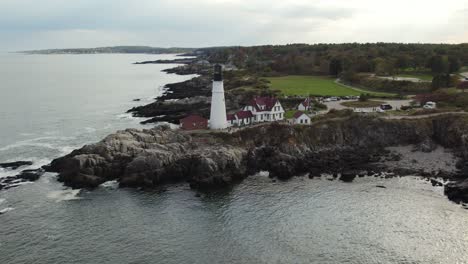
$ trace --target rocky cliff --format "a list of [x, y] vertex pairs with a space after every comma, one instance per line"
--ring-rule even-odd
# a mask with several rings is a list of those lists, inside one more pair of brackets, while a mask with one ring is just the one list
[[[284, 179], [298, 175], [308, 174], [312, 177], [324, 173], [354, 177], [359, 171], [376, 172], [388, 169], [380, 162], [388, 158], [389, 154], [385, 147], [401, 145], [418, 145], [434, 142], [453, 149], [464, 161], [468, 156], [467, 146], [468, 122], [465, 117], [448, 115], [431, 118], [408, 120], [388, 120], [372, 117], [352, 116], [348, 117], [326, 118], [309, 126], [293, 126], [282, 124], [270, 124], [241, 130], [232, 134], [219, 132], [194, 132], [176, 131], [163, 127], [146, 130], [129, 129], [110, 135], [98, 143], [86, 146], [52, 162], [47, 170], [59, 173], [59, 179], [74, 187], [94, 187], [108, 180], [118, 180], [121, 186], [134, 186], [151, 187], [169, 182], [188, 181], [194, 187], [210, 187], [230, 184], [260, 171], [270, 171], [270, 176]], [[450, 187], [458, 192], [464, 173], [464, 162], [460, 162], [457, 184], [453, 183]], [[465, 200], [462, 190], [453, 200]], [[415, 171], [404, 171], [408, 173], [418, 173]], [[456, 177], [448, 174], [441, 176]]]

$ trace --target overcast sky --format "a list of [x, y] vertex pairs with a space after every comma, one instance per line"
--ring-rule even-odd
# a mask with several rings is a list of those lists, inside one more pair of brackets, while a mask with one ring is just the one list
[[130, 0], [0, 0], [0, 49], [9, 51], [31, 49], [109, 46], [116, 45], [136, 45], [192, 47], [240, 45], [307, 43], [378, 42], [411, 42], [454, 43], [468, 42], [468, 0], [325, 0]]

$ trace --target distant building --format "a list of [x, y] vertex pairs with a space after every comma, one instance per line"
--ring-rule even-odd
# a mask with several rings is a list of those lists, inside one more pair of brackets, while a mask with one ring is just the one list
[[308, 111], [312, 109], [312, 107], [313, 107], [311, 98], [307, 98], [299, 104], [297, 108], [298, 108], [299, 111]]
[[184, 118], [180, 120], [180, 128], [186, 130], [190, 130], [207, 129], [208, 127], [208, 121], [207, 119], [202, 117], [199, 115], [191, 115], [189, 116]]
[[256, 97], [250, 101], [243, 109], [243, 111], [250, 111], [253, 116], [253, 123], [266, 122], [277, 121], [284, 120], [284, 114], [285, 112], [281, 104], [278, 99], [271, 97]]
[[311, 118], [306, 114], [303, 112], [299, 111], [295, 113], [293, 117], [294, 117], [294, 124], [300, 124], [307, 125], [311, 123]]

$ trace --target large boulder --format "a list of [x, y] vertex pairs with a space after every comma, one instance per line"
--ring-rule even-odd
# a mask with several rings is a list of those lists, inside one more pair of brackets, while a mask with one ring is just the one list
[[468, 201], [468, 179], [464, 179], [466, 180], [461, 180], [453, 182], [451, 182], [445, 185], [444, 192], [450, 200], [451, 200], [458, 203], [462, 202], [467, 203]]

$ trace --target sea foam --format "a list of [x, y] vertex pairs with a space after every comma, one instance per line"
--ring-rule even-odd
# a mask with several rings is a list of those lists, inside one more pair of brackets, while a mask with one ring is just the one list
[[100, 187], [102, 187], [108, 189], [117, 189], [119, 184], [117, 180], [112, 180], [114, 181], [108, 181], [101, 184]]
[[81, 191], [80, 189], [76, 190], [68, 189], [67, 190], [53, 191], [48, 193], [47, 196], [49, 198], [56, 201], [57, 202], [74, 200], [78, 200], [82, 198], [78, 196]]
[[10, 207], [6, 208], [5, 208], [1, 210], [0, 211], [0, 215], [3, 214], [4, 214], [10, 211], [14, 210], [14, 208]]

